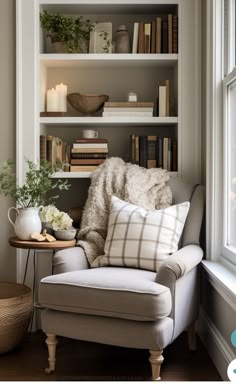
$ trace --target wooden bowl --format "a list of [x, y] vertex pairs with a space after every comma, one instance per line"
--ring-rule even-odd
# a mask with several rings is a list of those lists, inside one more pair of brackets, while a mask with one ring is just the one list
[[109, 100], [109, 96], [101, 94], [102, 95], [94, 94], [86, 94], [76, 93], [72, 93], [67, 95], [67, 99], [71, 106], [83, 114], [87, 115], [96, 113], [98, 111], [102, 108], [105, 102]]

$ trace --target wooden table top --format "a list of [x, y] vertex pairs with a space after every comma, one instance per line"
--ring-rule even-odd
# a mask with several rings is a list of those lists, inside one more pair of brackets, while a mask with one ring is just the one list
[[20, 240], [16, 237], [12, 237], [10, 238], [9, 239], [9, 244], [14, 247], [24, 249], [42, 249], [47, 250], [51, 249], [51, 250], [68, 248], [70, 247], [74, 247], [76, 243], [76, 239], [63, 241], [61, 240], [57, 240], [53, 242], [48, 242], [46, 241], [40, 242], [33, 240], [27, 240], [29, 241], [24, 240]]

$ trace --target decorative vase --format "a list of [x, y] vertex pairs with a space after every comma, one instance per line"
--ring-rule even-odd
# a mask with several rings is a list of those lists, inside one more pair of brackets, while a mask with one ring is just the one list
[[122, 26], [119, 26], [115, 36], [115, 53], [130, 53], [130, 39], [128, 31], [125, 25], [120, 25]]
[[[42, 228], [42, 226], [40, 218], [38, 214], [39, 207], [35, 208], [34, 207], [28, 208], [22, 208], [18, 209], [14, 207], [10, 207], [8, 211], [8, 218], [10, 222], [13, 226], [15, 231], [16, 236], [21, 240], [31, 240], [31, 233], [36, 232], [40, 233]], [[10, 215], [12, 210], [16, 211], [16, 216], [15, 223], [12, 221]]]

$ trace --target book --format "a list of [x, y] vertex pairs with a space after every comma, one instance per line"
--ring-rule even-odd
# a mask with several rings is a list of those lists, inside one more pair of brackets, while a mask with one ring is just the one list
[[108, 148], [72, 148], [71, 151], [72, 154], [77, 153], [108, 153]]
[[47, 159], [47, 139], [45, 135], [40, 135], [40, 161], [46, 161]]
[[106, 159], [89, 158], [85, 159], [71, 159], [71, 165], [98, 165], [102, 164], [105, 160]]
[[167, 20], [163, 20], [162, 25], [162, 53], [168, 53], [168, 22]]
[[105, 159], [109, 156], [108, 155], [107, 153], [80, 153], [76, 152], [78, 153], [71, 153], [71, 159]]
[[104, 149], [108, 148], [108, 144], [106, 143], [74, 143], [73, 146], [73, 148], [96, 148], [94, 149], [99, 148], [106, 148]]
[[140, 139], [138, 135], [136, 136], [135, 137], [135, 164], [139, 164], [139, 139]]
[[147, 167], [148, 169], [152, 168], [156, 168], [157, 164], [157, 136], [153, 135], [154, 136], [147, 136]]
[[104, 107], [103, 112], [153, 112], [153, 107], [117, 107], [116, 108], [108, 107], [110, 108]]
[[159, 117], [165, 117], [166, 115], [166, 86], [159, 86]]
[[176, 140], [172, 140], [172, 161], [171, 170], [175, 172], [176, 172], [178, 168], [177, 167], [177, 142]]
[[164, 137], [163, 140], [163, 169], [166, 169], [167, 171], [168, 167], [168, 137]]
[[98, 165], [71, 165], [70, 170], [72, 172], [91, 172], [97, 169]]
[[139, 26], [138, 39], [138, 53], [143, 53], [145, 52], [145, 48], [144, 31], [144, 22], [139, 22]]
[[145, 23], [144, 26], [144, 53], [150, 53], [151, 51], [151, 24], [149, 23]]
[[156, 53], [156, 20], [153, 20], [151, 24], [151, 53]]
[[173, 29], [172, 24], [173, 16], [172, 14], [168, 14], [168, 53], [172, 53], [173, 52], [172, 45], [172, 39]]
[[99, 138], [92, 138], [88, 139], [85, 138], [81, 139], [75, 139], [75, 143], [107, 143], [107, 139]]
[[157, 164], [159, 168], [163, 168], [163, 138], [159, 137], [158, 140], [157, 152], [158, 156], [157, 158], [158, 160], [158, 164]]
[[139, 139], [139, 165], [143, 167], [147, 168], [147, 160], [148, 156], [147, 149], [147, 136], [140, 136]]
[[135, 111], [129, 110], [131, 111], [123, 112], [118, 112], [120, 111], [114, 112], [103, 112], [102, 116], [105, 117], [113, 117], [111, 116], [118, 117], [126, 117], [130, 116], [145, 117], [152, 117], [153, 115], [153, 111], [149, 112]]
[[178, 17], [177, 15], [173, 15], [172, 26], [172, 52], [175, 54], [179, 53], [178, 52]]
[[169, 80], [165, 80], [166, 92], [166, 116], [170, 116], [170, 87]]
[[171, 171], [172, 167], [172, 142], [171, 138], [168, 138], [168, 149], [167, 164], [167, 170], [170, 171]]
[[[89, 53], [112, 53], [112, 43], [111, 45], [112, 39], [112, 23], [110, 22], [105, 22], [103, 23], [95, 23], [94, 25], [94, 29], [90, 32], [89, 49]], [[106, 36], [106, 39], [103, 38]]]
[[53, 160], [52, 156], [53, 158], [52, 146], [53, 136], [49, 135], [48, 134], [46, 138], [47, 146], [47, 160], [49, 164], [49, 165], [52, 169], [53, 165]]
[[137, 22], [134, 23], [133, 34], [133, 38], [132, 49], [132, 53], [134, 53], [134, 54], [138, 52], [138, 41], [139, 27], [139, 23]]
[[162, 49], [162, 43], [161, 45], [162, 39], [162, 19], [159, 17], [157, 17], [156, 20], [156, 40], [155, 38], [156, 42], [156, 53], [161, 53]]
[[104, 104], [104, 108], [116, 108], [120, 107], [121, 108], [128, 108], [126, 107], [133, 108], [141, 108], [139, 107], [153, 108], [154, 106], [154, 102], [133, 102], [126, 101], [128, 102], [105, 102]]

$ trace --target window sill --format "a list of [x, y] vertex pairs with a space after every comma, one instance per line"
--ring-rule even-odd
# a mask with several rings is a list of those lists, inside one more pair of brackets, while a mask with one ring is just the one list
[[228, 269], [226, 266], [219, 262], [215, 262], [203, 260], [202, 265], [206, 272], [208, 273], [209, 279], [212, 285], [217, 291], [227, 302], [236, 312], [236, 274]]

